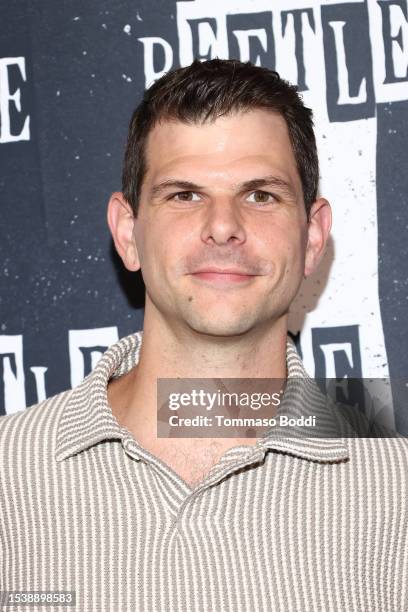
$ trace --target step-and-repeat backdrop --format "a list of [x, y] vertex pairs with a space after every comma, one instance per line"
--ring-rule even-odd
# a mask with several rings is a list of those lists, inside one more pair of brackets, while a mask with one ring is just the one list
[[408, 434], [408, 408], [397, 401], [399, 379], [408, 375], [408, 171], [407, 167], [408, 117], [408, 12], [406, 0], [354, 0], [349, 2], [294, 0], [194, 0], [178, 2], [170, 0], [75, 0], [59, 3], [50, 0], [6, 2], [0, 4], [0, 262], [0, 414], [14, 412], [79, 383], [94, 366], [103, 351], [118, 338], [142, 328], [144, 290], [140, 274], [126, 273], [115, 253], [106, 222], [106, 205], [111, 192], [120, 188], [121, 166], [129, 118], [145, 87], [173, 67], [188, 65], [194, 58], [235, 58], [275, 69], [301, 89], [306, 104], [314, 109], [321, 166], [321, 194], [330, 200], [334, 213], [332, 238], [320, 270], [302, 286], [291, 315], [291, 331], [311, 376], [340, 378], [390, 378], [388, 422]]

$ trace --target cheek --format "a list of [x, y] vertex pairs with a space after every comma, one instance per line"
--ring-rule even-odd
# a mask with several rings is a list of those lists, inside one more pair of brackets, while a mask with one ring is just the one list
[[297, 285], [299, 280], [303, 275], [305, 252], [305, 247], [301, 233], [294, 233], [290, 236], [281, 236], [270, 243], [269, 247], [271, 255], [270, 258], [273, 263], [278, 276], [284, 283], [289, 285], [293, 283]]
[[149, 234], [148, 238], [144, 242], [144, 250], [143, 254], [145, 274], [149, 279], [152, 286], [162, 287], [168, 284], [172, 284], [175, 275], [178, 276], [178, 269], [180, 268], [182, 259], [182, 250], [179, 243], [173, 233], [167, 232], [156, 231]]
[[305, 249], [303, 234], [299, 231], [294, 231], [293, 228], [283, 227], [271, 236], [265, 246], [266, 252], [270, 253], [271, 261], [294, 262], [304, 257]]
[[286, 242], [290, 255], [293, 260], [297, 259], [301, 259], [304, 257], [306, 248], [307, 240], [307, 228], [302, 225], [293, 223], [294, 224], [286, 228]]

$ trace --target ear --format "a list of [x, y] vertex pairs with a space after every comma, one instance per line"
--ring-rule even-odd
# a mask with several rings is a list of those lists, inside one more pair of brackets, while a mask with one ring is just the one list
[[140, 267], [140, 261], [133, 233], [135, 218], [131, 206], [125, 199], [121, 192], [114, 192], [109, 201], [107, 211], [107, 221], [111, 232], [115, 247], [125, 266], [130, 271], [137, 271]]
[[313, 273], [317, 267], [319, 262], [323, 256], [331, 228], [332, 218], [331, 208], [329, 202], [323, 198], [318, 198], [313, 204], [310, 211], [308, 226], [308, 240], [306, 250], [304, 273], [305, 278]]

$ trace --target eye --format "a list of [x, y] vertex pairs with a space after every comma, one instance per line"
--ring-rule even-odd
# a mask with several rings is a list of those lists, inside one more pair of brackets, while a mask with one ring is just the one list
[[262, 204], [266, 204], [273, 203], [277, 201], [277, 198], [272, 194], [268, 192], [260, 190], [258, 190], [251, 193], [247, 200], [253, 203]]
[[200, 200], [200, 199], [197, 193], [190, 191], [182, 191], [184, 192], [179, 192], [171, 196], [171, 199], [175, 199], [176, 201], [191, 202], [195, 202]]

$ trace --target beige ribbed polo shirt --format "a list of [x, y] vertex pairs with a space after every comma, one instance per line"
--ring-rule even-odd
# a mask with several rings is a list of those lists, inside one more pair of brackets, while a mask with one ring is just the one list
[[[259, 439], [256, 445], [230, 448], [201, 483], [192, 489], [164, 463], [141, 447], [132, 435], [115, 420], [107, 401], [107, 380], [124, 374], [138, 363], [142, 332], [122, 338], [105, 352], [95, 368], [78, 387], [59, 394], [21, 412], [0, 418], [0, 591], [76, 591], [76, 610], [87, 611], [270, 611], [404, 612], [408, 611], [408, 447], [406, 438], [366, 438], [285, 436], [275, 429]], [[285, 395], [297, 415], [310, 403], [311, 395], [289, 382], [309, 378], [291, 340], [287, 343], [288, 385]], [[330, 412], [319, 406], [327, 430], [338, 426]], [[41, 606], [16, 606], [11, 610], [46, 610]]]

